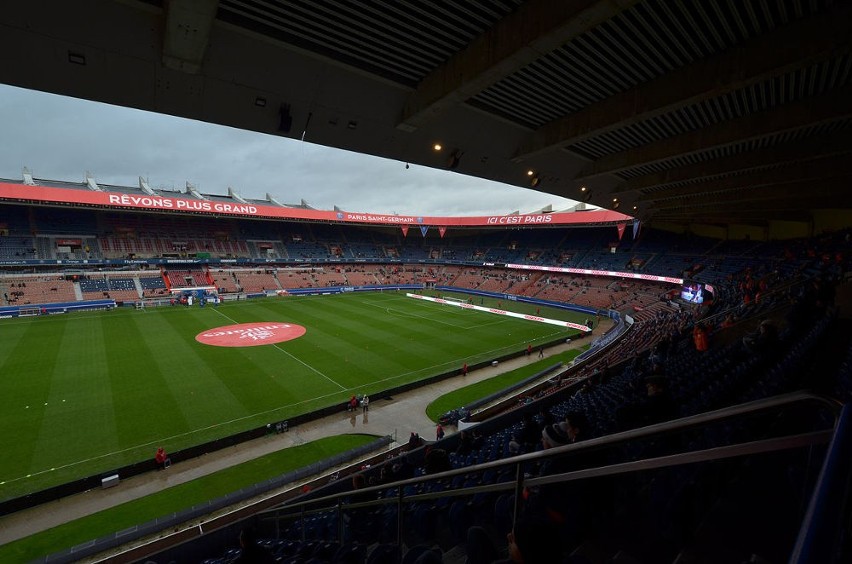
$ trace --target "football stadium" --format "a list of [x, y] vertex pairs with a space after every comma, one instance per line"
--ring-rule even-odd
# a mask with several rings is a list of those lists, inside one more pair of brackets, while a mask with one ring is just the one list
[[[303, 199], [316, 187], [300, 184], [297, 204], [282, 203], [287, 184], [251, 187], [255, 197], [229, 187], [154, 186], [146, 176], [131, 182], [46, 177], [26, 167], [0, 180], [0, 434], [0, 562], [279, 562], [293, 564], [567, 564], [840, 563], [852, 560], [852, 451], [848, 405], [852, 397], [852, 172], [847, 159], [852, 148], [852, 7], [847, 0], [729, 0], [366, 2], [87, 0], [19, 3], [0, 14], [6, 51], [28, 55], [0, 65], [0, 84], [238, 129], [390, 160], [413, 179], [395, 186], [417, 212], [313, 207]], [[573, 200], [569, 207], [433, 215], [417, 172], [426, 168]], [[133, 162], [119, 162], [121, 178], [137, 178]], [[47, 149], [76, 141], [44, 139]]]

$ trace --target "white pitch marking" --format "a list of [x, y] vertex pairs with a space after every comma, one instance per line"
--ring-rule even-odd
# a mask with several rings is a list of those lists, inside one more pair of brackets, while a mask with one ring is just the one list
[[[296, 357], [276, 344], [273, 344], [272, 346], [309, 369], [326, 379], [330, 382], [338, 386], [341, 390], [345, 390], [346, 388], [320, 371]], [[241, 323], [222, 313], [218, 309], [214, 309], [215, 312], [224, 317], [235, 324]]]

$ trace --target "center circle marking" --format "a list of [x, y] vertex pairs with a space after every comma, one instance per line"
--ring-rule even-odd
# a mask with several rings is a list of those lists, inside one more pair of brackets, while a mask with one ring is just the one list
[[203, 344], [224, 347], [241, 347], [256, 346], [279, 343], [298, 338], [306, 333], [306, 328], [300, 325], [278, 322], [255, 322], [223, 326], [207, 330], [196, 335], [195, 340]]

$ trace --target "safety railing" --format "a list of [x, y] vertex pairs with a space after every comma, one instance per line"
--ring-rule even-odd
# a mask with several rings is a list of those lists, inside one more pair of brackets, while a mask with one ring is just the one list
[[[396, 506], [395, 541], [400, 547], [403, 530], [403, 505], [440, 499], [443, 504], [449, 499], [496, 492], [513, 493], [512, 524], [518, 518], [523, 500], [522, 491], [542, 486], [691, 464], [828, 444], [837, 431], [841, 405], [833, 399], [805, 392], [797, 392], [759, 400], [559, 447], [443, 472], [346, 492], [323, 496], [321, 490], [313, 493], [322, 497], [293, 500], [284, 506], [269, 510], [259, 515], [262, 524], [267, 525], [272, 520], [279, 537], [286, 526], [300, 523], [302, 540], [306, 535], [306, 523], [311, 516], [334, 516], [336, 534], [334, 540], [343, 543], [347, 526], [346, 518], [353, 510], [383, 506]], [[533, 477], [526, 472], [532, 465], [561, 457], [576, 456], [593, 450], [616, 447], [629, 447], [639, 441], [658, 438], [701, 428], [722, 422], [731, 422], [740, 418], [771, 415], [775, 416], [783, 410], [803, 406], [828, 411], [834, 423], [823, 429], [739, 441], [729, 444], [652, 456], [610, 464], [578, 469], [569, 472]], [[438, 481], [448, 484], [462, 476], [481, 475], [490, 471], [501, 472], [503, 476], [512, 476], [510, 480], [430, 492], [424, 485]], [[357, 501], [348, 500], [353, 494], [357, 495]]]

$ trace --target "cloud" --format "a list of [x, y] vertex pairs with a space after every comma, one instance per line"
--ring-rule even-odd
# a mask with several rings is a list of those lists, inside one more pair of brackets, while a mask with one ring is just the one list
[[138, 176], [146, 177], [152, 187], [183, 190], [187, 181], [197, 186], [202, 193], [225, 194], [230, 187], [246, 198], [264, 198], [267, 192], [283, 203], [298, 203], [303, 199], [317, 209], [330, 209], [336, 205], [348, 211], [444, 216], [505, 214], [515, 210], [530, 211], [550, 205], [559, 210], [576, 204], [572, 200], [417, 165], [405, 168], [404, 163], [222, 126], [0, 85], [0, 141], [5, 150], [0, 153], [0, 177], [20, 180], [22, 168], [28, 165], [36, 178], [67, 181], [82, 181], [89, 170], [100, 184], [136, 186]]

